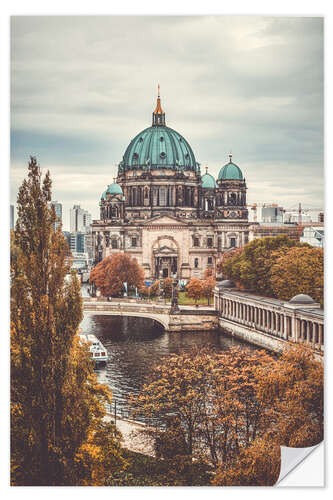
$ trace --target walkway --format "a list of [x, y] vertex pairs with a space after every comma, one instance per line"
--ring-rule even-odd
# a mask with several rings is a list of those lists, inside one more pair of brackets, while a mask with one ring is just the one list
[[[154, 456], [154, 452], [151, 444], [148, 439], [140, 432], [146, 428], [145, 424], [138, 422], [124, 419], [117, 417], [116, 425], [117, 429], [121, 432], [123, 438], [122, 443], [123, 447], [131, 451], [151, 456]], [[114, 417], [108, 413], [104, 418], [105, 421], [110, 422], [114, 422]]]

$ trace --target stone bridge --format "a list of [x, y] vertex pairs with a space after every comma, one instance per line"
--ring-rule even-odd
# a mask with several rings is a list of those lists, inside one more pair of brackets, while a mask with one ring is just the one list
[[190, 331], [214, 330], [218, 328], [218, 320], [217, 313], [213, 307], [202, 307], [196, 308], [192, 306], [181, 306], [176, 314], [171, 313], [170, 305], [158, 304], [153, 304], [141, 301], [125, 301], [116, 299], [111, 301], [84, 298], [83, 305], [84, 312], [103, 315], [127, 316], [148, 318], [154, 320], [164, 327], [165, 331], [179, 331], [192, 330]]

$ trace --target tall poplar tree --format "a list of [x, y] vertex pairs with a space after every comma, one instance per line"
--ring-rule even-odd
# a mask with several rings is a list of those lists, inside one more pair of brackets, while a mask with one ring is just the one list
[[[75, 339], [82, 316], [82, 305], [79, 280], [73, 274], [70, 280], [64, 279], [70, 271], [70, 252], [60, 227], [54, 230], [56, 219], [54, 208], [48, 206], [51, 199], [51, 181], [49, 171], [43, 178], [36, 159], [31, 157], [28, 168], [28, 176], [20, 187], [17, 200], [18, 217], [11, 244], [11, 483], [15, 485], [42, 485], [101, 484], [104, 464], [109, 467], [112, 462], [109, 455], [114, 456], [118, 465], [123, 465], [118, 448], [113, 455], [112, 446], [115, 433], [103, 426], [104, 402], [110, 400], [111, 396], [106, 387], [97, 384], [88, 348], [79, 344]], [[107, 457], [94, 441], [95, 437], [100, 440], [101, 433], [106, 435], [102, 446], [107, 449]], [[96, 464], [96, 448], [99, 454], [98, 474], [93, 469]]]

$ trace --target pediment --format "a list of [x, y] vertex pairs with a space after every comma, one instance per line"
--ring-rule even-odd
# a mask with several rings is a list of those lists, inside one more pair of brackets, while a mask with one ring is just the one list
[[186, 226], [187, 224], [178, 218], [172, 216], [166, 215], [162, 215], [151, 218], [144, 223], [146, 225], [154, 225], [158, 226], [163, 225], [175, 225], [175, 223]]
[[154, 249], [155, 254], [156, 253], [163, 254], [167, 255], [172, 253], [173, 255], [177, 250], [177, 249], [169, 247], [165, 245], [159, 248]]

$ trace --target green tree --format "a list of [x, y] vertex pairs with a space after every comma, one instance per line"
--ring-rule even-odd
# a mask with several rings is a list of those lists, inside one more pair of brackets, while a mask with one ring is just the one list
[[304, 247], [309, 248], [309, 244], [302, 244], [290, 239], [284, 235], [273, 237], [258, 238], [245, 245], [241, 251], [234, 254], [229, 258], [227, 254], [221, 262], [220, 267], [225, 277], [232, 280], [243, 288], [247, 289], [266, 296], [274, 296], [274, 292], [271, 282], [273, 267], [279, 257], [285, 254], [291, 247]]
[[285, 253], [278, 258], [272, 268], [271, 277], [271, 284], [273, 292], [278, 299], [285, 300], [289, 300], [294, 296], [300, 293], [307, 294], [319, 302], [323, 304], [324, 278], [324, 249], [308, 247], [292, 247]]
[[[53, 208], [48, 208], [48, 203], [51, 199], [51, 179], [48, 171], [43, 179], [35, 158], [31, 158], [28, 167], [28, 176], [20, 187], [17, 201], [18, 217], [11, 244], [11, 484], [16, 485], [53, 485], [80, 484], [82, 478], [73, 471], [77, 454], [88, 438], [88, 434], [97, 434], [97, 426], [91, 427], [104, 417], [104, 402], [110, 401], [111, 395], [106, 387], [99, 386], [93, 376], [93, 367], [87, 347], [81, 346], [75, 339], [82, 316], [82, 306], [79, 281], [73, 274], [68, 282], [64, 279], [69, 272], [70, 253], [60, 227], [53, 229], [56, 216]], [[89, 474], [93, 473], [93, 464], [91, 460]]]

